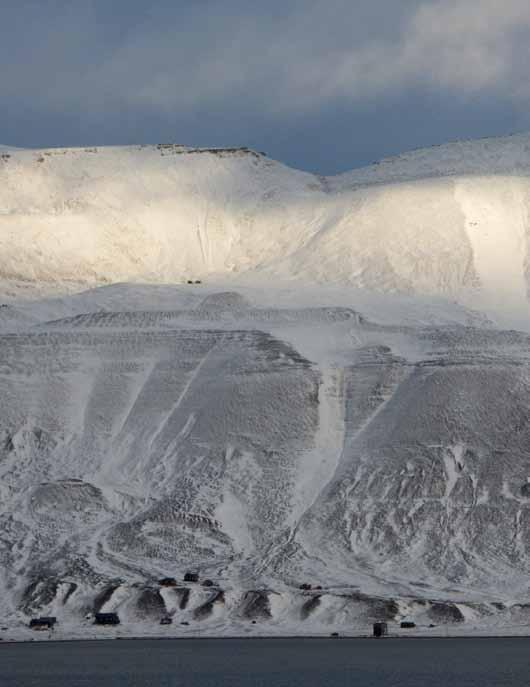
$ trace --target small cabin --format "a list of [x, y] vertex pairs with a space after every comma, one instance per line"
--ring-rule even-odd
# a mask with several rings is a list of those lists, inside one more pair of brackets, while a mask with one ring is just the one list
[[163, 578], [158, 581], [159, 586], [164, 587], [173, 587], [177, 586], [177, 582], [175, 578], [171, 577], [165, 577], [167, 578]]
[[117, 613], [96, 613], [94, 617], [94, 624], [99, 625], [119, 625], [120, 621], [119, 617]]
[[373, 624], [373, 636], [375, 637], [379, 637], [386, 636], [388, 633], [388, 626], [386, 622], [377, 622]]
[[56, 617], [37, 617], [39, 618], [34, 618], [30, 620], [29, 627], [34, 630], [51, 630], [55, 625], [57, 621]]
[[173, 621], [171, 616], [164, 616], [160, 621], [160, 625], [171, 625]]
[[199, 574], [195, 572], [191, 572], [189, 571], [185, 573], [184, 578], [184, 582], [192, 582], [194, 583], [199, 582]]
[[414, 622], [410, 621], [403, 621], [400, 623], [400, 627], [403, 629], [411, 629], [416, 627], [416, 625]]

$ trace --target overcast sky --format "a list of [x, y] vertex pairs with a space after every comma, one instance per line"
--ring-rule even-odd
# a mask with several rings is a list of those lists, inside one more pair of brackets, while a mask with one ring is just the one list
[[530, 129], [530, 0], [200, 0], [0, 0], [0, 143], [29, 147], [74, 145], [173, 142], [202, 146], [248, 145], [296, 167], [330, 174], [364, 164], [389, 154], [455, 139], [499, 135]]

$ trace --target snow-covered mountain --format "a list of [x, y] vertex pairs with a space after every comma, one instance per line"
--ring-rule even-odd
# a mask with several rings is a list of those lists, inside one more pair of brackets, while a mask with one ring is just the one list
[[7, 280], [97, 284], [121, 281], [139, 280], [160, 283], [258, 273], [279, 278], [349, 285], [379, 291], [442, 295], [467, 302], [481, 293], [490, 307], [499, 306], [528, 314], [528, 211], [530, 156], [530, 135], [449, 145], [413, 153], [331, 179], [298, 172], [247, 149], [201, 150], [171, 145], [118, 148], [23, 150], [4, 152], [0, 157], [0, 278]]
[[[4, 301], [0, 314], [0, 610], [11, 628], [35, 614], [55, 614], [69, 635], [87, 632], [85, 614], [95, 610], [117, 610], [131, 632], [161, 632], [156, 620], [171, 614], [178, 632], [248, 632], [291, 632], [366, 631], [373, 620], [414, 618], [420, 625], [480, 626], [513, 632], [530, 624], [530, 335], [498, 325], [504, 320], [527, 328], [530, 137], [520, 136], [422, 150], [330, 179], [295, 171], [247, 149], [198, 150], [177, 146], [28, 151], [0, 150], [0, 273]], [[185, 571], [195, 571], [214, 586], [182, 581]], [[159, 586], [164, 577], [176, 577], [176, 586]]]

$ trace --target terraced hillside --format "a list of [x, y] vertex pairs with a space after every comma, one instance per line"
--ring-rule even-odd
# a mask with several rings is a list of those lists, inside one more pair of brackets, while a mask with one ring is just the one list
[[[529, 434], [530, 340], [526, 334], [458, 324], [420, 326], [376, 323], [347, 307], [259, 307], [238, 292], [206, 293], [191, 306], [167, 310], [98, 311], [39, 322], [0, 337], [0, 382], [2, 390], [1, 491], [3, 539], [0, 554], [5, 614], [20, 620], [34, 613], [53, 613], [77, 627], [90, 610], [115, 609], [136, 629], [168, 614], [212, 632], [227, 632], [254, 620], [268, 631], [314, 632], [338, 625], [361, 628], [381, 616], [394, 621], [410, 616], [453, 623], [472, 618], [508, 622], [527, 599], [529, 571]], [[181, 582], [189, 569], [214, 582], [214, 589]], [[168, 288], [178, 306], [191, 298], [185, 287]], [[180, 581], [174, 590], [158, 586], [158, 580], [168, 576]], [[21, 314], [31, 320], [36, 306], [25, 305]], [[300, 583], [310, 581], [313, 591], [298, 591]], [[47, 306], [65, 308], [64, 301]]]

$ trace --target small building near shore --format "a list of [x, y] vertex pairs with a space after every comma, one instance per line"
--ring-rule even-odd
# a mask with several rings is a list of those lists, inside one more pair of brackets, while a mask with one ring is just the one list
[[94, 617], [94, 624], [99, 625], [109, 625], [111, 626], [120, 624], [120, 620], [118, 614], [113, 612], [109, 613], [96, 613]]
[[386, 622], [375, 622], [373, 625], [373, 636], [375, 637], [379, 637], [386, 636], [388, 633], [388, 626]]
[[57, 621], [56, 617], [39, 617], [37, 618], [33, 618], [30, 620], [29, 627], [34, 630], [49, 630], [53, 629]]

